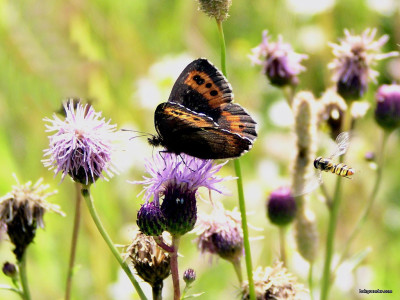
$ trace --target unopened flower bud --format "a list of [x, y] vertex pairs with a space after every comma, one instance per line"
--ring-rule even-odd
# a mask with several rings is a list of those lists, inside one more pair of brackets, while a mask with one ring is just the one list
[[160, 209], [153, 200], [153, 202], [143, 204], [138, 212], [137, 217], [137, 224], [141, 232], [149, 236], [157, 236], [161, 235], [165, 228], [165, 219]]
[[377, 105], [375, 112], [375, 119], [379, 126], [386, 130], [392, 131], [400, 126], [400, 85], [393, 84], [391, 85], [381, 85], [376, 94]]
[[196, 274], [194, 270], [190, 268], [186, 270], [185, 270], [183, 274], [183, 279], [187, 285], [188, 285], [194, 282], [196, 278]]
[[271, 222], [276, 225], [280, 226], [284, 226], [292, 222], [296, 215], [297, 207], [296, 202], [294, 198], [291, 193], [290, 189], [285, 187], [281, 187], [271, 193], [267, 202], [267, 215]]
[[7, 262], [5, 262], [3, 266], [2, 270], [5, 275], [9, 277], [15, 277], [17, 273], [17, 270], [15, 265], [11, 263]]

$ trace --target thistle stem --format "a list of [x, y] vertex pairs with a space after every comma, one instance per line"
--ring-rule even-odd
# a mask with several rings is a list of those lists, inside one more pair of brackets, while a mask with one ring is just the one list
[[[241, 217], [243, 234], [244, 245], [246, 266], [249, 288], [249, 292], [250, 300], [255, 300], [255, 293], [254, 282], [252, 274], [252, 263], [249, 238], [245, 202], [243, 188], [243, 184], [242, 180], [240, 163], [238, 159], [235, 159], [234, 162], [235, 171], [237, 179], [237, 184], [239, 204], [239, 208], [241, 213]], [[226, 49], [222, 23], [221, 21], [217, 20], [217, 23], [219, 35], [221, 50], [221, 65], [222, 73], [227, 77], [226, 66]]]
[[153, 300], [160, 300], [162, 299], [162, 295], [163, 281], [159, 282], [161, 283], [157, 283], [152, 286], [152, 290]]
[[178, 260], [178, 251], [180, 239], [180, 237], [174, 236], [172, 236], [172, 243], [173, 251], [171, 254], [171, 259], [170, 264], [174, 290], [174, 300], [179, 300], [180, 298], [180, 286], [179, 281]]
[[239, 284], [242, 285], [243, 281], [242, 271], [241, 266], [241, 262], [240, 257], [237, 257], [235, 260], [231, 261], [233, 265], [235, 271], [238, 278]]
[[286, 241], [285, 236], [286, 230], [286, 226], [280, 226], [279, 229], [280, 248], [280, 253], [281, 261], [282, 261], [284, 266], [287, 266], [286, 257]]
[[377, 169], [375, 182], [367, 204], [356, 225], [356, 226], [345, 244], [345, 247], [340, 259], [335, 269], [343, 262], [347, 255], [350, 247], [355, 238], [361, 230], [364, 224], [368, 217], [372, 207], [375, 201], [380, 185], [382, 177], [384, 154], [388, 138], [391, 132], [384, 131], [382, 135], [378, 158], [377, 163]]
[[332, 205], [329, 210], [329, 221], [327, 238], [326, 247], [325, 260], [322, 280], [321, 295], [321, 300], [325, 300], [329, 298], [328, 297], [329, 288], [331, 281], [331, 265], [334, 249], [334, 240], [336, 229], [338, 214], [340, 205], [341, 195], [341, 186], [342, 178], [338, 175], [336, 182], [336, 184], [333, 198]]
[[312, 300], [314, 299], [313, 294], [313, 277], [312, 279], [313, 275], [312, 276], [313, 272], [313, 263], [311, 262], [309, 266], [308, 282], [310, 294], [310, 299]]
[[19, 295], [22, 299], [24, 299], [24, 295], [22, 291], [17, 288], [12, 287], [7, 285], [0, 284], [0, 290], [7, 290], [13, 292], [14, 292]]
[[82, 197], [80, 191], [80, 183], [75, 183], [76, 194], [75, 205], [75, 212], [73, 230], [71, 243], [69, 263], [67, 274], [67, 278], [65, 296], [65, 300], [69, 300], [71, 294], [72, 280], [76, 254], [80, 223], [81, 213], [81, 207]]
[[18, 262], [18, 266], [20, 278], [20, 280], [23, 296], [22, 296], [24, 300], [30, 300], [31, 298], [28, 283], [26, 269], [26, 252], [25, 252], [22, 257], [20, 261]]
[[91, 195], [90, 190], [88, 186], [83, 186], [82, 191], [81, 191], [91, 216], [98, 230], [111, 251], [114, 256], [124, 271], [127, 275], [137, 292], [140, 298], [143, 300], [147, 299], [135, 278], [129, 268], [126, 262], [124, 262], [119, 253], [108, 234], [103, 226], [95, 209], [92, 196]]

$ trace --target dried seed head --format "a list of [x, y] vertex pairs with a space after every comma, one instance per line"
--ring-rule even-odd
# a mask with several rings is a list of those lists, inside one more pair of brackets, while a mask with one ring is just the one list
[[11, 241], [15, 246], [14, 252], [18, 260], [21, 260], [26, 248], [34, 239], [37, 227], [44, 228], [44, 223], [43, 216], [46, 211], [52, 211], [62, 215], [58, 205], [50, 204], [45, 199], [57, 192], [46, 192], [49, 186], [41, 184], [43, 179], [39, 179], [33, 186], [31, 182], [24, 184], [16, 184], [11, 192], [0, 198], [0, 224], [4, 224], [7, 229], [7, 233]]
[[[262, 267], [258, 267], [253, 274], [256, 296], [257, 300], [273, 299], [280, 300], [298, 300], [307, 299], [307, 291], [302, 284], [298, 283], [296, 278], [285, 269], [280, 261], [272, 267], [266, 267], [264, 270]], [[248, 287], [248, 282], [245, 282], [242, 287], [242, 300], [246, 300], [250, 299]]]
[[138, 232], [129, 248], [128, 246], [127, 252], [137, 273], [142, 279], [153, 287], [162, 287], [164, 279], [168, 277], [170, 273], [170, 255], [158, 246], [154, 240], [155, 239], [140, 232]]

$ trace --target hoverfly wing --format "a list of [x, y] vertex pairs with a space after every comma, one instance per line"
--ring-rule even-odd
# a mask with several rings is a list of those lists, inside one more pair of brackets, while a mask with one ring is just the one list
[[308, 177], [303, 187], [298, 191], [294, 191], [293, 197], [297, 197], [310, 193], [319, 187], [322, 183], [323, 182], [322, 177], [322, 172], [319, 170], [315, 170], [315, 172], [312, 172]]
[[332, 159], [339, 156], [343, 155], [348, 149], [350, 142], [350, 136], [349, 132], [341, 132], [337, 137], [335, 141], [336, 145], [336, 149], [335, 152], [328, 158]]

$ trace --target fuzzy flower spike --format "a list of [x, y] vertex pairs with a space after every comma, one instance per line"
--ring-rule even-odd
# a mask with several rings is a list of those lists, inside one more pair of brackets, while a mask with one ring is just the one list
[[43, 160], [44, 166], [54, 170], [55, 174], [62, 172], [62, 181], [67, 174], [71, 176], [74, 181], [87, 185], [93, 183], [100, 177], [106, 179], [101, 172], [105, 171], [109, 177], [115, 171], [111, 164], [112, 145], [113, 135], [115, 133], [116, 125], [111, 125], [110, 121], [105, 121], [105, 118], [101, 118], [101, 112], [95, 112], [92, 106], [79, 103], [74, 107], [73, 101], [69, 101], [63, 105], [66, 115], [65, 120], [61, 120], [58, 116], [54, 114], [53, 119], [45, 118], [46, 123], [47, 132], [56, 132], [48, 138], [50, 142], [49, 148], [45, 150], [44, 156], [49, 158]]
[[300, 54], [295, 52], [290, 44], [283, 42], [282, 36], [279, 36], [277, 42], [272, 42], [267, 30], [264, 30], [262, 37], [262, 41], [260, 45], [252, 49], [253, 54], [249, 56], [253, 63], [259, 65], [263, 66], [263, 72], [268, 78], [272, 84], [278, 86], [293, 85], [297, 85], [298, 81], [297, 75], [303, 71], [305, 71], [305, 67], [301, 65], [301, 61], [308, 58], [308, 56], [304, 54]]
[[[156, 155], [152, 161], [147, 161], [145, 167], [151, 177], [144, 177], [144, 181], [132, 182], [138, 184], [144, 184], [146, 202], [139, 211], [138, 216], [138, 224], [141, 231], [151, 235], [158, 235], [165, 229], [173, 235], [181, 235], [193, 229], [195, 223], [197, 219], [196, 195], [198, 188], [202, 187], [222, 193], [225, 191], [218, 186], [218, 183], [227, 179], [215, 175], [225, 164], [214, 165], [211, 160], [203, 160], [183, 154], [179, 156], [171, 153], [167, 153], [162, 155]], [[149, 203], [150, 196], [154, 196], [154, 201]]]
[[400, 52], [394, 51], [386, 53], [381, 53], [381, 48], [389, 39], [388, 35], [384, 35], [377, 40], [374, 40], [376, 35], [377, 30], [375, 29], [367, 29], [360, 35], [352, 35], [348, 30], [344, 30], [345, 38], [340, 40], [340, 44], [329, 43], [329, 46], [332, 47], [335, 58], [328, 66], [334, 73], [332, 79], [336, 84], [338, 93], [346, 100], [355, 100], [361, 98], [367, 90], [368, 82], [371, 81], [376, 82], [376, 77], [380, 74], [371, 68], [377, 63], [375, 62], [391, 57], [398, 56]]

